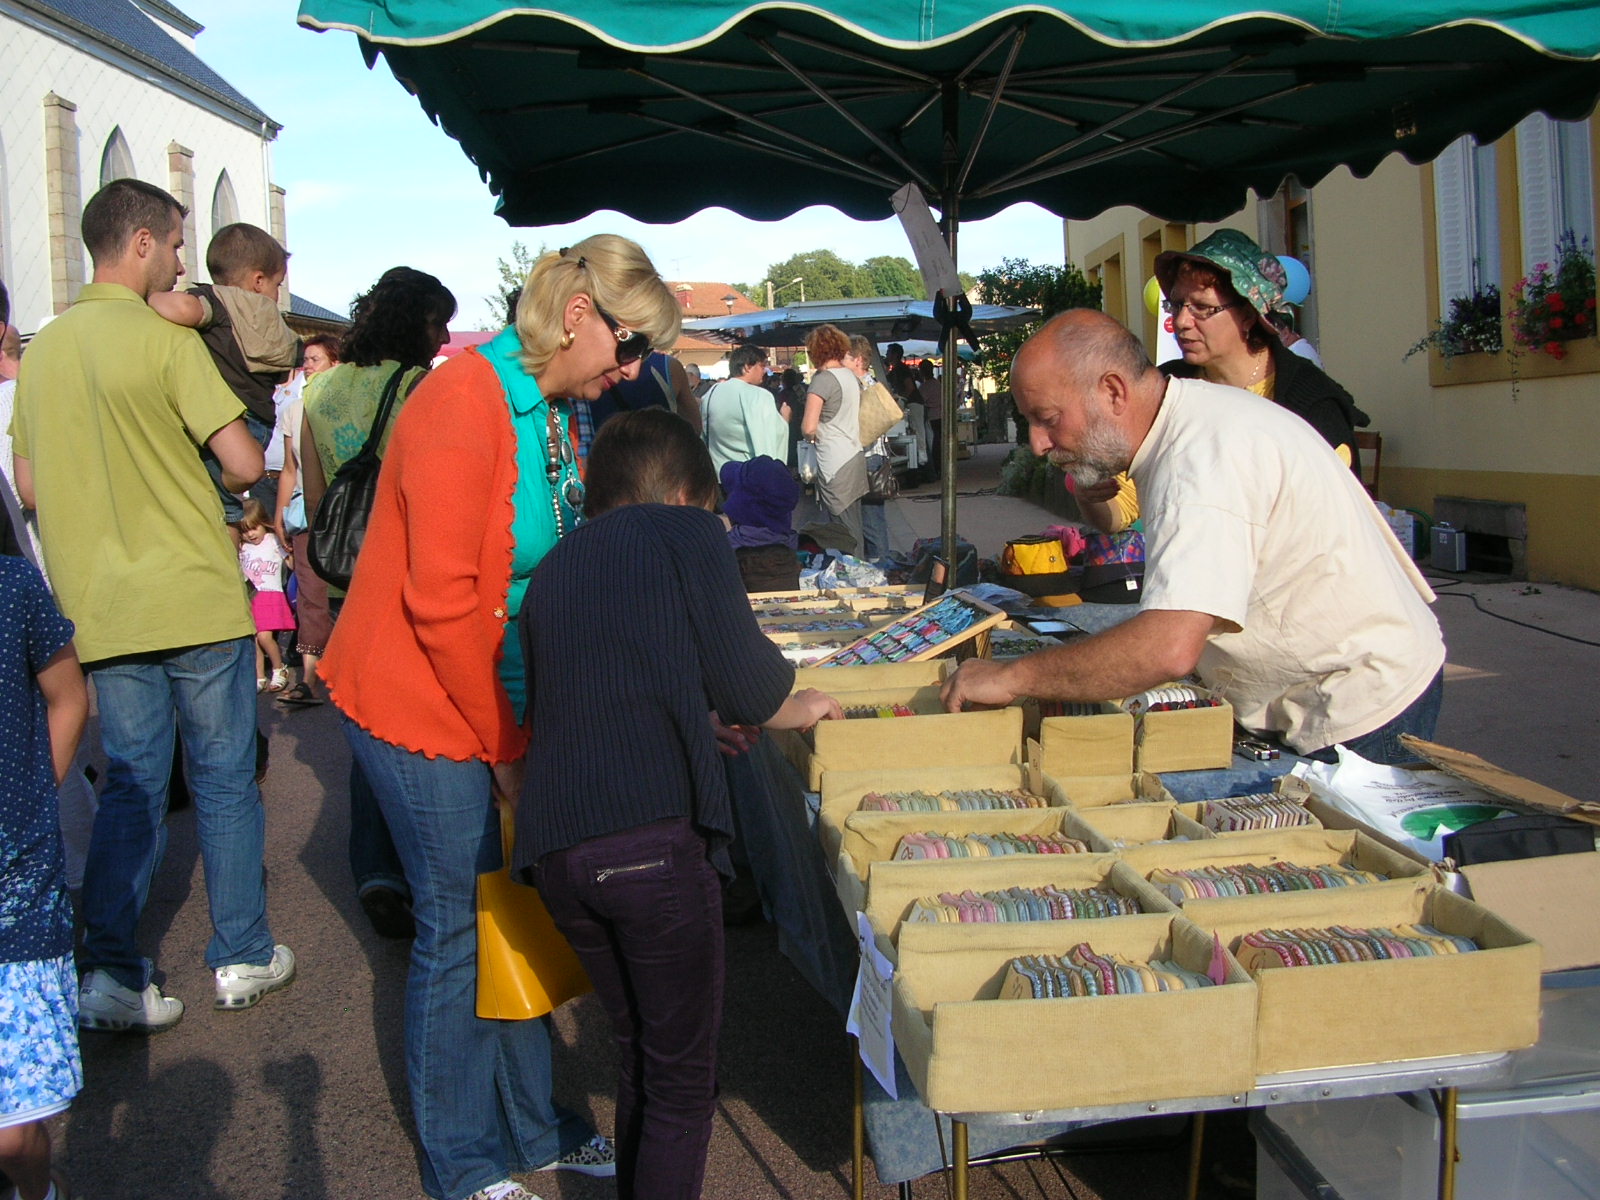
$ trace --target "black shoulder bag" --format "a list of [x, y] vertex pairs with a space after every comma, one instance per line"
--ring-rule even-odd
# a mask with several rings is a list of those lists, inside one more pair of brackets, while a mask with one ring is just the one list
[[388, 380], [368, 437], [359, 452], [339, 467], [317, 507], [309, 533], [308, 554], [312, 568], [327, 584], [346, 590], [352, 579], [374, 502], [382, 460], [377, 451], [405, 369], [401, 366]]

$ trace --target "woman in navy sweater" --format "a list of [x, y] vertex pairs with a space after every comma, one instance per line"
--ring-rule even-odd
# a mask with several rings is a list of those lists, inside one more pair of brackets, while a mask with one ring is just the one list
[[553, 918], [577, 953], [612, 1021], [622, 1060], [615, 1117], [620, 1199], [687, 1200], [699, 1196], [715, 1103], [715, 1051], [721, 1016], [724, 971], [720, 875], [733, 875], [726, 848], [735, 828], [713, 723], [792, 729], [843, 716], [837, 701], [810, 688], [790, 696], [795, 671], [761, 632], [749, 605], [722, 521], [712, 514], [718, 486], [708, 451], [688, 423], [663, 409], [643, 409], [612, 417], [597, 433], [587, 461], [586, 522], [557, 544], [533, 574], [520, 615], [532, 740], [517, 822], [514, 870], [539, 889]]

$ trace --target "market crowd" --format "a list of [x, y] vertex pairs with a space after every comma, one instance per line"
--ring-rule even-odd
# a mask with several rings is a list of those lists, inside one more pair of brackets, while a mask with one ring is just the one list
[[[434, 368], [456, 300], [432, 274], [395, 266], [357, 299], [344, 337], [296, 337], [277, 307], [289, 256], [264, 230], [228, 225], [205, 248], [209, 284], [179, 285], [184, 209], [159, 187], [120, 179], [93, 196], [81, 216], [94, 279], [20, 356], [0, 289], [0, 421], [7, 557], [0, 557], [0, 1038], [0, 1167], [21, 1200], [64, 1200], [45, 1125], [82, 1089], [77, 1029], [150, 1034], [178, 1024], [185, 1002], [163, 993], [138, 945], [141, 919], [176, 797], [193, 802], [202, 845], [217, 1009], [246, 1011], [295, 978], [295, 953], [273, 937], [265, 891], [259, 694], [293, 711], [332, 703], [348, 743], [351, 883], [378, 933], [412, 940], [403, 1035], [424, 1190], [438, 1200], [528, 1200], [518, 1176], [549, 1169], [615, 1176], [623, 1198], [699, 1196], [715, 1105], [725, 897], [738, 809], [760, 791], [760, 729], [799, 729], [843, 714], [830, 696], [794, 688], [794, 670], [758, 629], [745, 592], [794, 583], [799, 459], [811, 460], [819, 509], [841, 543], [874, 558], [890, 553], [882, 499], [871, 486], [889, 447], [860, 439], [876, 348], [829, 325], [809, 335], [810, 379], [785, 371], [769, 389], [766, 352], [742, 346], [715, 387], [671, 358], [681, 310], [640, 246], [603, 234], [539, 257], [495, 338]], [[1230, 233], [1157, 263], [1184, 360], [1157, 370], [1130, 333], [1102, 314], [1074, 311], [1051, 320], [1017, 355], [1012, 382], [1035, 448], [1068, 470], [1086, 518], [1110, 531], [1140, 524], [1149, 556], [1141, 612], [1113, 631], [1003, 665], [970, 660], [945, 685], [946, 704], [1120, 697], [1193, 672], [1231, 699], [1243, 725], [1309, 755], [1343, 744], [1392, 760], [1402, 732], [1432, 734], [1444, 651], [1427, 593], [1355, 479], [1354, 402], [1274, 331], [1282, 285], [1255, 244]], [[503, 866], [554, 919], [609, 1017], [621, 1060], [613, 1139], [554, 1101], [548, 1022], [478, 1016], [478, 874]], [[882, 373], [939, 463], [938, 382], [891, 351]], [[106, 770], [95, 795], [80, 742], [88, 713], [92, 680]]]

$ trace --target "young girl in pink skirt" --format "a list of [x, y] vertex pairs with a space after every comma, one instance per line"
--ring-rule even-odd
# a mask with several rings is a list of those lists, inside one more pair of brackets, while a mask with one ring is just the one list
[[[277, 643], [277, 632], [295, 630], [296, 622], [284, 590], [287, 556], [262, 505], [254, 500], [245, 500], [239, 526], [241, 533], [240, 566], [252, 592], [252, 610], [257, 631], [256, 644], [258, 691], [280, 691], [288, 685], [288, 674]], [[266, 672], [268, 662], [271, 667], [270, 677]]]

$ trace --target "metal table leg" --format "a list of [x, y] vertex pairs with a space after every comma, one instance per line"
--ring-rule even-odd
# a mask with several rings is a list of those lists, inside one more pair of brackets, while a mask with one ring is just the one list
[[1447, 1087], [1439, 1092], [1437, 1097], [1440, 1123], [1440, 1163], [1438, 1181], [1438, 1200], [1454, 1200], [1456, 1172], [1459, 1157], [1457, 1141], [1457, 1088]]
[[968, 1200], [968, 1127], [964, 1121], [952, 1120], [953, 1194], [953, 1200]]
[[858, 1040], [852, 1037], [850, 1041], [853, 1081], [852, 1140], [852, 1200], [864, 1200], [864, 1095], [863, 1066], [859, 1051]]
[[1186, 1200], [1197, 1200], [1199, 1188], [1205, 1132], [1206, 1112], [1200, 1111], [1193, 1114], [1190, 1153], [1187, 1182], [1185, 1194]]

